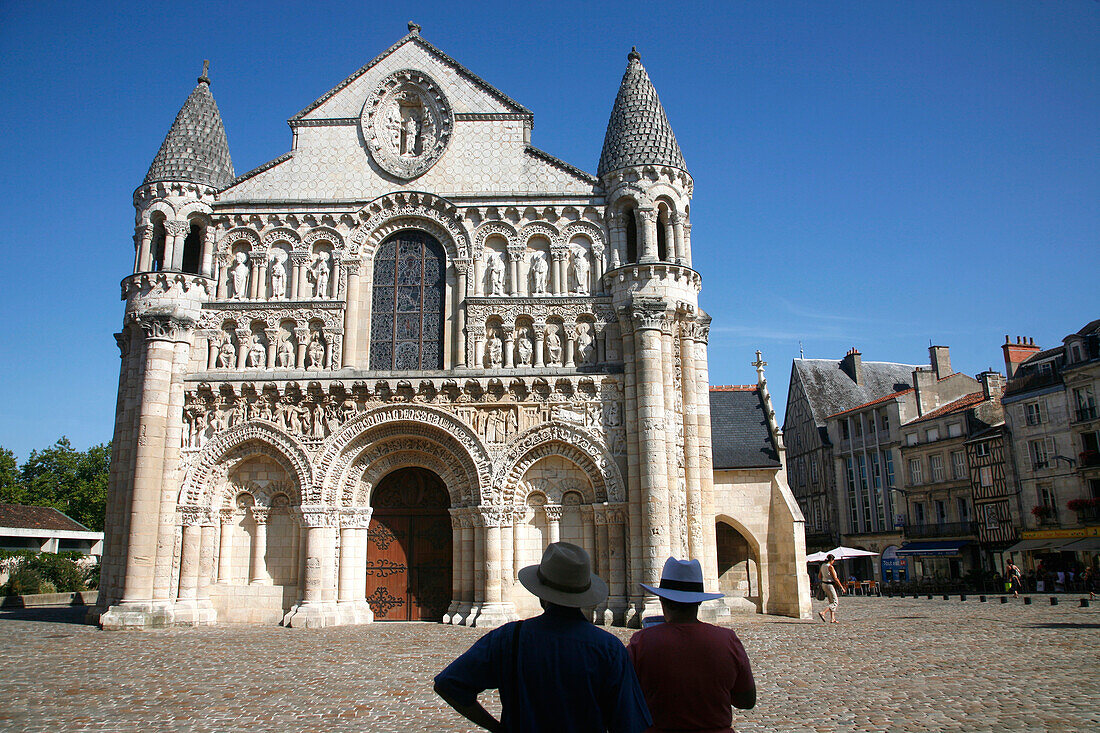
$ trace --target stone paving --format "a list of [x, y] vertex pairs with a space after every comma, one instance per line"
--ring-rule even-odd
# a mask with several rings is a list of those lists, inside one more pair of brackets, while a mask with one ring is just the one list
[[[380, 624], [315, 631], [272, 627], [238, 627], [109, 633], [75, 623], [80, 609], [55, 608], [0, 612], [0, 729], [27, 731], [472, 731], [431, 693], [431, 676], [483, 633], [479, 630], [427, 624]], [[734, 622], [754, 665], [760, 695], [754, 711], [734, 711], [737, 731], [1100, 731], [1100, 603], [1079, 609], [1076, 597], [1062, 596], [1059, 606], [1050, 606], [1047, 596], [1036, 596], [1034, 604], [928, 599], [842, 598], [839, 626], [760, 616], [737, 617]], [[631, 632], [615, 630], [624, 640]]]

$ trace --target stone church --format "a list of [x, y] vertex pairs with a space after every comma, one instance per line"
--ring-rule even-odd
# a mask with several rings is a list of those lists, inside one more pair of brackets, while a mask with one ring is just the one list
[[[667, 555], [698, 557], [710, 588], [722, 587], [732, 598], [707, 610], [717, 616], [738, 608], [806, 617], [808, 611], [802, 519], [786, 485], [781, 441], [758, 357], [758, 384], [729, 392], [708, 389], [708, 316], [697, 306], [702, 277], [693, 265], [690, 210], [693, 182], [658, 96], [636, 52], [632, 52], [612, 111], [595, 177], [532, 146], [533, 113], [431, 45], [412, 23], [406, 36], [290, 119], [291, 151], [237, 177], [205, 68], [137, 190], [134, 273], [122, 281], [121, 363], [99, 602], [88, 618], [108, 629], [225, 622], [317, 627], [398, 619], [490, 627], [540, 610], [515, 579], [520, 567], [537, 562], [546, 543], [565, 539], [587, 548], [611, 592], [605, 604], [589, 610], [597, 623], [635, 625], [656, 606], [637, 584], [656, 581]], [[723, 414], [714, 417], [726, 466], [712, 458], [712, 401]]]

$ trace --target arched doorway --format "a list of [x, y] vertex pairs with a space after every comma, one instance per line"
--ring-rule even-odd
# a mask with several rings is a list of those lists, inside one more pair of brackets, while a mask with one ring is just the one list
[[371, 502], [373, 512], [368, 531], [366, 582], [366, 598], [377, 620], [416, 621], [441, 621], [451, 599], [452, 540], [448, 493], [441, 477], [426, 468], [409, 467], [399, 469], [385, 476], [373, 490]]
[[726, 597], [729, 604], [738, 605], [738, 598], [742, 603], [746, 601], [758, 609], [761, 598], [761, 587], [758, 560], [751, 544], [737, 529], [722, 521], [717, 521], [716, 526], [716, 541], [719, 582], [719, 589]]

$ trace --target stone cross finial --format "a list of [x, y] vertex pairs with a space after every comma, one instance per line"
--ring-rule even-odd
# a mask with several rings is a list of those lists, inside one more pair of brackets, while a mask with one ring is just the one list
[[203, 83], [209, 84], [208, 69], [209, 71], [209, 60], [204, 59], [203, 64], [203, 68], [202, 75], [198, 78], [198, 82]]
[[408, 32], [412, 34], [419, 34], [421, 27], [420, 25], [412, 21], [409, 21], [407, 26], [408, 28]]
[[628, 60], [635, 60], [640, 61], [640, 55], [637, 51], [636, 46], [632, 46], [632, 50], [628, 55]]
[[758, 375], [758, 383], [764, 379], [764, 368], [768, 363], [762, 360], [762, 352], [759, 350], [756, 351], [756, 361], [750, 364], [756, 368]]

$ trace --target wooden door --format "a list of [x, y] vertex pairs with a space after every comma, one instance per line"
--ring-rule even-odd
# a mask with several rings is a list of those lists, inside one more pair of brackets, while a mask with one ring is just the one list
[[372, 499], [374, 510], [368, 532], [367, 573], [367, 597], [377, 620], [413, 620], [440, 621], [449, 604], [451, 592], [451, 526], [448, 510], [449, 499], [444, 485], [437, 475], [424, 469], [406, 467], [387, 475], [376, 487]]

